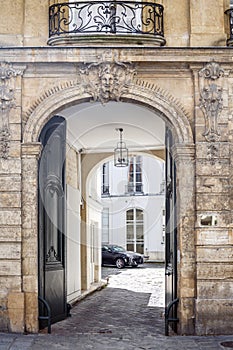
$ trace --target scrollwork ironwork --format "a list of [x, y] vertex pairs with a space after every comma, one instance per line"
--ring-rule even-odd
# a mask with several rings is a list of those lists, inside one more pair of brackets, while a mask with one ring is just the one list
[[159, 4], [147, 2], [125, 1], [106, 1], [102, 2], [98, 1], [87, 2], [81, 1], [79, 2], [73, 2], [50, 5], [49, 16], [49, 36], [59, 36], [63, 34], [113, 33], [118, 34], [145, 34], [157, 36], [164, 36], [163, 25], [163, 6]]
[[228, 46], [233, 46], [233, 8], [231, 8], [227, 10], [226, 9], [225, 13], [228, 17], [229, 25], [229, 29], [227, 43]]

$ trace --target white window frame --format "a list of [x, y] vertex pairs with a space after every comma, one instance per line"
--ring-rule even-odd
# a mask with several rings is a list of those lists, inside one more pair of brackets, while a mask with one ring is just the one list
[[[141, 244], [143, 245], [143, 252], [141, 253], [144, 253], [144, 211], [142, 209], [138, 208], [134, 207], [136, 208], [131, 208], [126, 211], [126, 246], [128, 251], [128, 244], [133, 245], [133, 251], [137, 252], [138, 251], [137, 247], [140, 243]], [[138, 227], [141, 226], [142, 226], [142, 234], [143, 238], [139, 239], [137, 237]], [[133, 238], [128, 238], [128, 230], [129, 226], [133, 227]], [[140, 211], [142, 215], [142, 220], [137, 220], [137, 211]], [[130, 212], [128, 211], [132, 211], [133, 213], [133, 218], [131, 219], [128, 218], [127, 215]]]

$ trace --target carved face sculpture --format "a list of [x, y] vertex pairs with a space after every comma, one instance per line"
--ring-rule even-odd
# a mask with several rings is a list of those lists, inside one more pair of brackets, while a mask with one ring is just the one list
[[100, 76], [101, 90], [102, 96], [105, 98], [110, 98], [113, 90], [114, 84], [114, 77], [112, 73], [110, 71], [109, 67], [105, 67], [107, 68], [103, 70], [105, 71], [102, 71]]

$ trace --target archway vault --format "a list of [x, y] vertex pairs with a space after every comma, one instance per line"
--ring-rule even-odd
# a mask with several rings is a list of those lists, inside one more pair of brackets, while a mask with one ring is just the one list
[[[179, 144], [193, 144], [193, 135], [188, 115], [179, 101], [174, 98], [171, 94], [157, 86], [140, 79], [138, 79], [133, 81], [125, 92], [121, 96], [121, 101], [124, 102], [135, 103], [150, 109], [162, 118], [172, 130], [174, 134], [175, 142]], [[59, 85], [45, 92], [37, 99], [29, 110], [25, 114], [24, 120], [25, 126], [23, 136], [23, 143], [37, 142], [40, 133], [43, 127], [46, 123], [54, 114], [58, 114], [65, 106], [69, 106], [92, 100], [91, 99], [90, 94], [86, 91], [85, 86], [82, 82], [77, 82], [71, 81], [66, 83], [68, 84]]]
[[[182, 258], [179, 263], [179, 285], [178, 287], [181, 292], [180, 297], [179, 317], [180, 321], [180, 334], [194, 334], [193, 321], [193, 316], [195, 312], [195, 290], [193, 287], [195, 284], [195, 259], [194, 228], [195, 217], [194, 198], [194, 164], [192, 161], [194, 158], [194, 143], [192, 130], [189, 120], [191, 119], [185, 111], [180, 103], [166, 91], [154, 85], [139, 79], [133, 79], [126, 89], [121, 95], [119, 101], [124, 102], [133, 103], [149, 109], [164, 120], [166, 124], [172, 131], [175, 143], [173, 152], [175, 161], [177, 161], [178, 195], [178, 205], [180, 214], [178, 226], [179, 243], [180, 255]], [[32, 106], [24, 116], [24, 126], [22, 152], [22, 163], [23, 189], [22, 193], [23, 201], [23, 223], [33, 221], [33, 227], [30, 234], [33, 236], [35, 247], [37, 246], [37, 204], [37, 178], [38, 164], [37, 160], [40, 152], [39, 136], [45, 124], [55, 115], [60, 113], [66, 107], [86, 102], [91, 100], [93, 96], [85, 88], [85, 84], [80, 81], [75, 81], [62, 84], [47, 91], [37, 99]], [[26, 329], [34, 332], [37, 328], [37, 318], [35, 313], [34, 324], [30, 323], [26, 324]], [[186, 284], [186, 279], [182, 277], [187, 269], [188, 265], [190, 287], [188, 288]], [[33, 185], [30, 184], [27, 179], [29, 167], [31, 169]], [[27, 232], [23, 229], [24, 242], [27, 242]], [[38, 272], [36, 267], [33, 272], [33, 276], [37, 276]], [[37, 288], [32, 290], [36, 299], [37, 293]], [[187, 171], [189, 175], [187, 180], [183, 175]], [[82, 222], [85, 222], [86, 212], [82, 216]], [[31, 198], [27, 197], [30, 191], [32, 194]], [[30, 315], [26, 315], [26, 318], [30, 319]], [[81, 229], [85, 235], [85, 230]]]

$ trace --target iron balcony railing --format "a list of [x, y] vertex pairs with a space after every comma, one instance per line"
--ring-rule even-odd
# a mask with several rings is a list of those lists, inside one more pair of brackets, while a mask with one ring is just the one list
[[226, 9], [225, 13], [228, 17], [229, 21], [229, 36], [227, 40], [227, 45], [229, 46], [233, 46], [233, 8], [231, 8], [227, 10]]
[[77, 2], [60, 3], [50, 6], [49, 11], [49, 37], [51, 38], [69, 34], [71, 35], [80, 34], [146, 34], [152, 36], [164, 36], [163, 21], [163, 7], [162, 5], [150, 2], [128, 1], [88, 1], [81, 1]]

